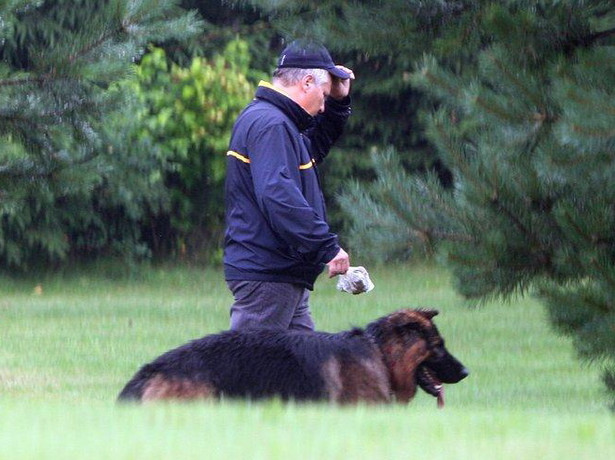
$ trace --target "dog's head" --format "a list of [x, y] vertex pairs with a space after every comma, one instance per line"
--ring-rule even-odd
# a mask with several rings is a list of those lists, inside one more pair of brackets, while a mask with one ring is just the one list
[[438, 398], [438, 405], [442, 406], [444, 402], [443, 395], [443, 383], [456, 383], [469, 375], [468, 371], [462, 363], [449, 353], [439, 332], [432, 319], [438, 314], [438, 310], [424, 309], [405, 309], [393, 313], [369, 325], [367, 331], [375, 340], [383, 353], [385, 361], [391, 373], [392, 387], [399, 400], [406, 401], [413, 398], [417, 385], [430, 394]]

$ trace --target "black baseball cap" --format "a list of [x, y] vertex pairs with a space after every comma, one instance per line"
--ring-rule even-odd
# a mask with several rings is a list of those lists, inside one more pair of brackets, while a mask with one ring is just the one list
[[350, 74], [336, 67], [329, 53], [325, 47], [316, 43], [297, 40], [290, 43], [282, 52], [278, 60], [278, 68], [324, 69], [334, 76], [343, 79], [350, 79]]

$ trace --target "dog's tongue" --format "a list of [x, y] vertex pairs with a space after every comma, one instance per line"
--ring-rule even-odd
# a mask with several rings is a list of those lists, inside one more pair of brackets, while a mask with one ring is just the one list
[[440, 385], [438, 389], [437, 400], [437, 407], [439, 408], [443, 408], [444, 406], [444, 386], [442, 385]]

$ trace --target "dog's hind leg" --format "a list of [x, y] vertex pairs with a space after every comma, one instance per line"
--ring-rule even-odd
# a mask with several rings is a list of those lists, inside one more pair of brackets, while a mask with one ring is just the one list
[[119, 394], [117, 400], [119, 402], [131, 402], [141, 401], [143, 395], [144, 387], [150, 380], [153, 374], [152, 369], [150, 365], [144, 365], [124, 387]]
[[158, 374], [148, 381], [144, 386], [142, 397], [142, 402], [169, 399], [190, 400], [201, 399], [218, 398], [219, 393], [215, 387], [207, 383], [186, 379], [170, 379], [160, 374]]

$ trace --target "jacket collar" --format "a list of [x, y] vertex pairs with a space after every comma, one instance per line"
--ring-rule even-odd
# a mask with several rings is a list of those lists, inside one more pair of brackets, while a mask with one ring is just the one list
[[299, 105], [290, 98], [288, 94], [281, 89], [265, 81], [261, 81], [256, 91], [255, 97], [268, 102], [276, 106], [290, 118], [300, 131], [304, 131], [312, 125], [315, 119]]

